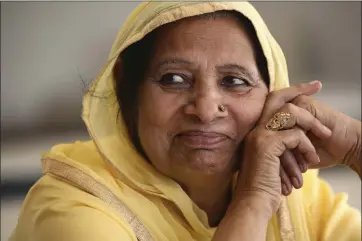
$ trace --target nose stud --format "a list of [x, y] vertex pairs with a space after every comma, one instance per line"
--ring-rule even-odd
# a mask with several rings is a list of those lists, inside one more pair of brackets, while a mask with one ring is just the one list
[[224, 112], [226, 111], [226, 109], [224, 105], [219, 105], [218, 108], [219, 111]]

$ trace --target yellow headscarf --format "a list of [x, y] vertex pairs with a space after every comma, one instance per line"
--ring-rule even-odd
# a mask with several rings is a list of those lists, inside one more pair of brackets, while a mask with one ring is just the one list
[[[128, 184], [136, 187], [143, 191], [163, 196], [167, 198], [171, 198], [177, 203], [180, 199], [176, 195], [167, 195], [180, 186], [162, 175], [145, 161], [138, 154], [131, 143], [122, 118], [117, 118], [119, 107], [115, 93], [114, 81], [112, 72], [115, 62], [122, 51], [129, 46], [142, 38], [147, 34], [164, 24], [188, 17], [221, 10], [235, 10], [247, 17], [253, 24], [267, 61], [270, 80], [269, 90], [276, 90], [289, 86], [288, 74], [286, 60], [280, 47], [271, 34], [260, 15], [250, 3], [246, 2], [146, 2], [139, 5], [130, 15], [123, 26], [114, 43], [107, 62], [97, 78], [92, 84], [89, 93], [84, 97], [83, 106], [83, 118], [90, 134], [103, 156], [118, 172]], [[288, 218], [287, 208], [283, 203], [280, 212], [282, 220], [286, 225], [285, 230], [290, 230], [289, 224], [284, 220]]]
[[[187, 17], [222, 10], [235, 10], [249, 18], [254, 26], [268, 64], [270, 79], [270, 91], [288, 87], [288, 78], [286, 62], [281, 50], [256, 10], [247, 2], [151, 2], [140, 4], [131, 14], [120, 31], [113, 46], [107, 62], [84, 98], [83, 117], [93, 141], [56, 145], [47, 153], [42, 156], [44, 175], [30, 190], [24, 202], [17, 227], [12, 236], [11, 241], [75, 240], [79, 241], [100, 240], [133, 240], [180, 241], [189, 240], [210, 241], [216, 229], [209, 226], [207, 216], [187, 195], [177, 183], [163, 175], [141, 157], [131, 143], [122, 118], [118, 118], [119, 108], [115, 92], [112, 70], [119, 55], [126, 47], [141, 39], [147, 34], [161, 25]], [[303, 174], [304, 181], [303, 188], [293, 191], [291, 195], [283, 199], [277, 214], [272, 217], [267, 228], [267, 241], [313, 241], [326, 240], [351, 241], [360, 240], [360, 213], [347, 205], [345, 194], [334, 195], [329, 186], [317, 177], [315, 170]], [[89, 231], [89, 225], [95, 229]]]
[[241, 13], [251, 20], [255, 28], [263, 50], [267, 60], [270, 79], [270, 90], [280, 89], [289, 86], [287, 67], [283, 53], [260, 16], [253, 6], [247, 2], [172, 2], [168, 3], [164, 2], [146, 2], [139, 5], [132, 13], [126, 21], [118, 35], [112, 49], [107, 62], [97, 78], [92, 84], [89, 93], [85, 95], [83, 103], [83, 118], [91, 136], [106, 159], [134, 184], [142, 188], [153, 192], [157, 192], [161, 189], [168, 188], [170, 184], [168, 178], [162, 178], [163, 182], [156, 181], [155, 176], [158, 181], [160, 177], [158, 172], [151, 168], [148, 163], [142, 160], [133, 147], [121, 118], [116, 118], [119, 113], [119, 107], [115, 93], [114, 80], [112, 74], [112, 70], [116, 60], [120, 53], [127, 47], [133, 43], [141, 39], [147, 34], [161, 25], [187, 17], [222, 10], [235, 10]]

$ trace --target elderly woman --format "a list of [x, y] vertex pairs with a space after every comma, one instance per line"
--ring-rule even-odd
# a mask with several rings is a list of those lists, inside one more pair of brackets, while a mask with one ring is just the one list
[[32, 188], [25, 199], [17, 227], [12, 236], [12, 241], [152, 241], [180, 241], [201, 240], [224, 241], [251, 240], [286, 241], [361, 240], [361, 220], [359, 212], [348, 205], [344, 194], [334, 195], [327, 183], [318, 178], [316, 168], [346, 164], [361, 175], [361, 123], [314, 100], [311, 96], [322, 88], [319, 81], [289, 87], [286, 63], [282, 51], [253, 7], [248, 3], [189, 2], [157, 3], [141, 3], [126, 21], [115, 42], [108, 61], [84, 98], [83, 118], [92, 137], [92, 141], [58, 145], [42, 157], [44, 174]]

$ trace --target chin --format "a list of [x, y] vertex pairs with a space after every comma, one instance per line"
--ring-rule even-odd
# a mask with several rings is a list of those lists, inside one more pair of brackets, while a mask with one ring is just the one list
[[177, 165], [181, 165], [190, 172], [210, 174], [224, 173], [233, 171], [235, 164], [235, 158], [233, 158], [233, 155], [228, 155], [224, 153], [216, 153], [212, 150], [202, 149], [197, 149], [188, 152], [181, 160], [178, 158]]

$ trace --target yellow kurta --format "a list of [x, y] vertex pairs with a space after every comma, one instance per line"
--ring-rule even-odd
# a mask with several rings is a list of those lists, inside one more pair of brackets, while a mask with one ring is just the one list
[[[121, 118], [116, 122], [119, 108], [115, 95], [112, 70], [117, 57], [126, 47], [139, 40], [146, 34], [163, 24], [187, 17], [220, 10], [236, 10], [248, 17], [253, 23], [267, 60], [270, 79], [270, 90], [284, 88], [289, 85], [286, 62], [283, 53], [256, 10], [248, 2], [188, 2], [151, 2], [140, 4], [132, 13], [120, 31], [110, 53], [109, 59], [92, 85], [89, 94], [85, 95], [83, 105], [83, 117], [93, 141], [58, 145], [52, 148], [50, 152], [43, 155], [44, 174], [32, 188], [25, 199], [20, 215], [18, 224], [10, 240], [17, 241], [137, 241], [131, 220], [119, 214], [116, 200], [121, 200], [136, 216], [156, 241], [172, 241], [211, 240], [215, 229], [208, 226], [206, 214], [194, 204], [178, 184], [161, 174], [139, 155], [131, 144]], [[304, 186], [299, 190], [295, 190], [288, 198], [290, 225], [295, 232], [292, 240], [301, 241], [354, 241], [361, 240], [361, 219], [359, 211], [348, 206], [346, 194], [334, 194], [328, 184], [319, 178], [316, 169], [304, 174]], [[270, 220], [266, 241], [282, 241], [281, 226], [276, 215]], [[105, 198], [112, 206], [92, 193], [84, 190], [83, 185], [87, 186]], [[59, 171], [63, 176], [55, 176], [52, 171]], [[50, 165], [54, 160], [63, 165]], [[103, 194], [106, 188], [111, 195]], [[91, 178], [95, 182], [89, 183], [87, 178]]]

